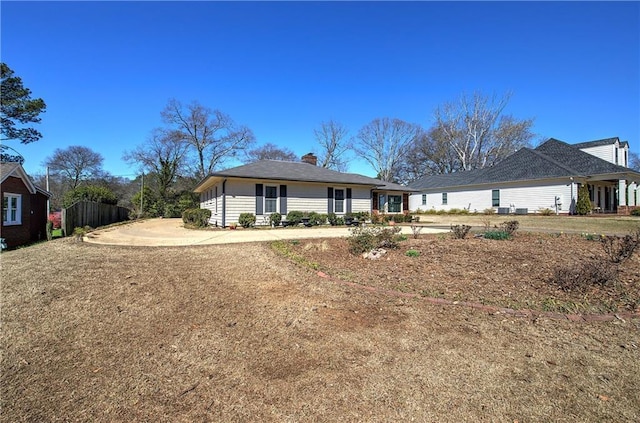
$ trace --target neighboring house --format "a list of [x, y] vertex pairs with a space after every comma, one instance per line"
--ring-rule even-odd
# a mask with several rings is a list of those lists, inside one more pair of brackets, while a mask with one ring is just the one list
[[7, 162], [0, 162], [0, 190], [3, 201], [2, 214], [2, 222], [0, 228], [0, 237], [4, 239], [9, 248], [15, 247], [39, 240], [46, 239], [46, 225], [48, 216], [47, 201], [52, 195], [48, 192], [35, 186], [19, 163]]
[[218, 172], [214, 172], [200, 182], [194, 191], [200, 194], [200, 208], [212, 210], [210, 224], [225, 227], [238, 221], [241, 213], [252, 213], [256, 215], [257, 224], [267, 224], [271, 213], [278, 212], [284, 217], [288, 211], [317, 212], [322, 214], [333, 213], [340, 215], [349, 213], [378, 211], [382, 213], [402, 213], [409, 208], [409, 194], [411, 190], [403, 186], [356, 174], [339, 172], [316, 166], [317, 160], [314, 155], [308, 154], [302, 157], [303, 162], [292, 162], [269, 160], [263, 160]]
[[581, 184], [588, 184], [593, 211], [626, 214], [640, 205], [640, 173], [628, 168], [628, 143], [612, 138], [572, 145], [552, 138], [534, 149], [523, 148], [491, 167], [469, 171], [423, 177], [410, 185], [415, 191], [410, 198], [411, 211], [432, 209], [445, 210], [455, 208], [481, 212], [488, 208], [494, 208], [500, 213], [532, 213], [548, 208], [560, 213], [569, 214], [575, 212], [578, 190]]

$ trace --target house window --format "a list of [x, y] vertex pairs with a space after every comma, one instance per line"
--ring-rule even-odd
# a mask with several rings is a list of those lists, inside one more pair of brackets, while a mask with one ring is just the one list
[[402, 197], [397, 195], [389, 195], [389, 202], [388, 206], [389, 210], [389, 213], [400, 213], [401, 211]]
[[277, 212], [277, 186], [265, 186], [265, 214], [269, 214]]
[[500, 191], [498, 190], [492, 190], [492, 207], [499, 207], [500, 205]]
[[334, 192], [334, 212], [337, 213], [344, 213], [344, 208], [345, 190], [343, 189], [335, 189]]
[[426, 194], [422, 194], [422, 205], [426, 206], [427, 204], [427, 196]]
[[442, 193], [442, 203], [443, 205], [447, 205], [447, 193]]
[[21, 195], [15, 194], [5, 193], [3, 200], [3, 225], [21, 225]]
[[615, 163], [616, 165], [620, 164], [618, 162], [618, 148], [615, 148]]

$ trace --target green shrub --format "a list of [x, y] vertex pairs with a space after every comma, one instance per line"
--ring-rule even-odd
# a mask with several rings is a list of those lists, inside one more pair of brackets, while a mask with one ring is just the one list
[[398, 233], [400, 234], [395, 235], [394, 239], [396, 242], [400, 242], [405, 241], [409, 238], [408, 237], [406, 234]]
[[253, 213], [241, 213], [239, 216], [238, 220], [238, 224], [239, 224], [244, 228], [255, 227], [256, 217]]
[[334, 213], [332, 212], [327, 214], [327, 219], [330, 225], [332, 226], [336, 226], [337, 224], [337, 215]]
[[185, 224], [191, 225], [197, 227], [205, 227], [208, 225], [211, 214], [211, 210], [207, 209], [186, 209], [182, 214], [182, 219]]
[[436, 214], [439, 215], [443, 215], [448, 214], [447, 210], [441, 209], [442, 210], [437, 210]]
[[454, 215], [459, 214], [461, 213], [461, 209], [457, 208], [452, 208], [448, 210], [448, 214]]
[[296, 226], [300, 223], [301, 223], [303, 216], [304, 218], [304, 213], [301, 211], [297, 211], [293, 210], [295, 211], [289, 211], [287, 214], [287, 220], [291, 226]]
[[345, 225], [345, 221], [344, 217], [340, 217], [339, 215], [336, 220], [336, 225], [340, 226]]
[[493, 231], [488, 231], [484, 233], [484, 238], [488, 239], [499, 240], [507, 240], [511, 238], [511, 235], [507, 232], [503, 230], [491, 230]]
[[316, 226], [323, 225], [327, 222], [327, 215], [316, 213], [318, 212], [310, 212], [307, 217], [309, 218], [309, 222], [312, 226]]
[[275, 213], [271, 213], [269, 217], [269, 221], [271, 226], [276, 227], [280, 225], [282, 218], [281, 214], [277, 212], [273, 212]]
[[396, 223], [403, 223], [405, 220], [405, 216], [402, 214], [393, 214], [391, 218]]
[[51, 220], [47, 220], [46, 227], [46, 236], [48, 241], [51, 241], [53, 238], [53, 234], [54, 222]]
[[101, 203], [105, 204], [116, 205], [118, 200], [117, 196], [109, 189], [103, 186], [95, 185], [83, 185], [68, 191], [64, 196], [63, 203], [63, 207], [67, 208], [79, 201], [88, 201]]
[[635, 216], [640, 216], [640, 208], [636, 209], [635, 209], [630, 212], [630, 215]]
[[173, 218], [180, 217], [181, 215], [180, 206], [179, 208], [178, 204], [172, 203], [165, 203], [165, 204], [162, 216], [168, 218]]
[[578, 191], [578, 197], [575, 212], [579, 215], [588, 215], [591, 211], [591, 203], [590, 198], [589, 191], [586, 184], [582, 184]]
[[357, 212], [352, 214], [354, 218], [360, 222], [364, 222], [370, 219], [370, 213], [365, 211], [360, 211], [362, 212]]
[[412, 249], [405, 251], [405, 255], [409, 257], [418, 257], [420, 256], [420, 252], [416, 250]]
[[430, 209], [424, 212], [426, 214], [434, 215], [438, 213], [438, 211], [432, 208], [433, 209]]
[[377, 248], [397, 248], [398, 244], [394, 237], [400, 232], [400, 228], [376, 227], [355, 227], [350, 230], [351, 234], [348, 239], [349, 247], [349, 251], [353, 254], [359, 254], [370, 251]]
[[465, 239], [468, 234], [471, 228], [471, 226], [462, 224], [464, 225], [451, 225], [451, 234], [454, 239]]

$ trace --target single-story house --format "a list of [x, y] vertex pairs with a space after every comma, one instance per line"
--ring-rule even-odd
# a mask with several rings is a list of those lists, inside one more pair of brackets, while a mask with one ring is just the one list
[[9, 248], [15, 247], [36, 241], [46, 239], [46, 225], [48, 217], [47, 203], [51, 196], [50, 193], [34, 185], [20, 163], [10, 162], [0, 162], [0, 192], [3, 200], [2, 219], [0, 230], [0, 236]]
[[500, 213], [535, 213], [542, 209], [551, 209], [558, 213], [574, 214], [579, 187], [584, 183], [588, 187], [593, 211], [626, 214], [632, 209], [640, 206], [640, 173], [628, 168], [629, 142], [621, 142], [617, 137], [571, 145], [552, 138], [535, 148], [523, 148], [491, 167], [448, 174], [426, 176], [409, 185], [415, 190], [411, 195], [409, 204], [412, 211], [433, 209], [437, 210], [466, 209], [472, 212], [480, 212], [492, 207]]
[[238, 222], [241, 213], [255, 213], [257, 224], [267, 224], [269, 216], [276, 211], [284, 217], [288, 211], [314, 212], [322, 214], [334, 213], [339, 216], [359, 212], [402, 213], [409, 210], [409, 194], [411, 190], [404, 186], [357, 174], [339, 172], [317, 166], [317, 158], [310, 153], [302, 157], [302, 162], [263, 160], [217, 172], [212, 173], [201, 181], [193, 191], [200, 194], [200, 208], [211, 210], [210, 224], [225, 227]]

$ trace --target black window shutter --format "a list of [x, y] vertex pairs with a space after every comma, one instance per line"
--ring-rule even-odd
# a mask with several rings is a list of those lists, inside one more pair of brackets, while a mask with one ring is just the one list
[[287, 186], [285, 185], [280, 185], [280, 214], [284, 217], [287, 213]]
[[352, 190], [351, 188], [347, 188], [346, 191], [346, 211], [347, 213], [351, 213], [352, 211]]
[[256, 184], [256, 195], [255, 193], [256, 201], [256, 215], [262, 215], [263, 213], [263, 184]]
[[332, 187], [328, 187], [328, 196], [327, 194], [328, 201], [328, 205], [327, 212], [329, 213], [333, 213], [333, 202], [334, 194], [333, 189]]

